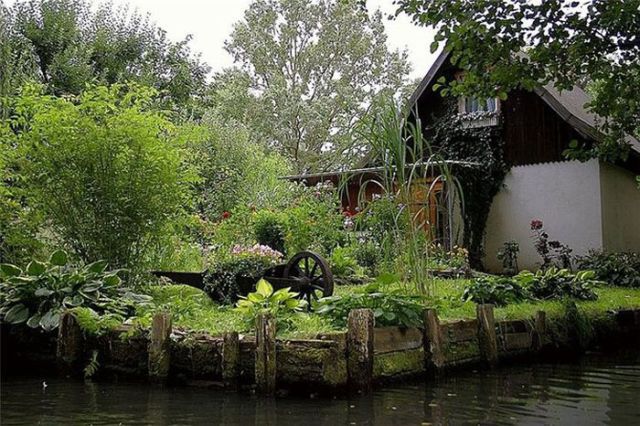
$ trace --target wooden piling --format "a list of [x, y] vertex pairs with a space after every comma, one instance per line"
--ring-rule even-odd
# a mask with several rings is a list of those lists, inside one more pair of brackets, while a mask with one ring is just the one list
[[275, 318], [270, 314], [266, 313], [259, 315], [256, 319], [256, 340], [255, 363], [255, 379], [257, 391], [263, 394], [271, 395], [275, 392], [276, 386], [276, 325]]
[[435, 309], [428, 309], [423, 312], [424, 331], [425, 359], [426, 363], [425, 368], [428, 369], [434, 368], [439, 369], [445, 366], [445, 359], [443, 347], [443, 341], [439, 319]]
[[223, 335], [222, 358], [222, 377], [225, 388], [237, 388], [239, 372], [240, 349], [239, 336], [237, 332], [227, 332]]
[[480, 352], [485, 361], [492, 366], [497, 365], [498, 357], [497, 338], [495, 329], [494, 306], [490, 304], [482, 304], [477, 306], [478, 332], [478, 336]]
[[374, 315], [372, 310], [368, 309], [357, 309], [350, 311], [348, 318], [347, 343], [347, 369], [349, 386], [358, 390], [366, 390], [371, 389], [373, 373], [373, 364], [374, 348], [373, 344], [374, 334]]
[[66, 373], [71, 373], [74, 368], [81, 359], [83, 351], [83, 333], [75, 316], [69, 312], [64, 312], [60, 318], [57, 341], [56, 356], [59, 368]]
[[148, 350], [148, 373], [151, 380], [156, 382], [163, 383], [168, 378], [170, 366], [170, 356], [171, 344], [170, 337], [172, 330], [172, 325], [171, 316], [167, 313], [158, 313], [153, 316], [150, 340]]
[[534, 327], [534, 331], [533, 346], [534, 350], [541, 350], [544, 345], [544, 341], [546, 333], [546, 313], [543, 311], [537, 311], [535, 316]]

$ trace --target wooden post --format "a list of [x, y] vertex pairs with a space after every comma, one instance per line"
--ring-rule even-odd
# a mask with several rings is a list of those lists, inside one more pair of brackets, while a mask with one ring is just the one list
[[170, 337], [172, 330], [172, 325], [171, 316], [167, 313], [158, 313], [153, 316], [150, 340], [148, 351], [148, 373], [151, 380], [157, 382], [161, 383], [165, 381], [169, 375], [170, 363]]
[[256, 319], [256, 336], [255, 369], [255, 380], [258, 392], [269, 395], [274, 393], [276, 388], [276, 325], [275, 318], [270, 314], [261, 314]]
[[240, 351], [239, 336], [237, 332], [228, 332], [223, 334], [222, 359], [222, 375], [224, 386], [227, 388], [237, 388], [239, 371]]
[[537, 311], [535, 316], [534, 329], [534, 334], [533, 345], [535, 350], [541, 350], [544, 345], [544, 341], [546, 333], [546, 313], [543, 311]]
[[350, 311], [348, 318], [347, 343], [347, 367], [349, 384], [352, 388], [360, 390], [366, 390], [371, 389], [373, 373], [373, 364], [374, 348], [373, 344], [374, 332], [374, 315], [372, 310], [368, 309], [356, 309]]
[[487, 362], [492, 366], [496, 364], [498, 360], [497, 338], [495, 329], [494, 306], [490, 304], [477, 305], [478, 332], [478, 336], [480, 348], [480, 352], [486, 362]]
[[424, 332], [424, 339], [426, 364], [426, 368], [434, 367], [434, 368], [439, 369], [444, 367], [446, 362], [444, 355], [442, 334], [438, 316], [435, 309], [428, 309], [423, 312]]
[[56, 352], [56, 357], [60, 368], [65, 372], [70, 373], [80, 360], [83, 352], [83, 334], [76, 318], [71, 312], [64, 312], [61, 316], [59, 324]]

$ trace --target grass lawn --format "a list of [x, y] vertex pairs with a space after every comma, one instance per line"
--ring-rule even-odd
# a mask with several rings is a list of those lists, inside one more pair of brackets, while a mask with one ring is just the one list
[[[196, 331], [203, 331], [214, 335], [233, 330], [241, 332], [251, 333], [253, 327], [229, 306], [222, 306], [210, 300], [202, 291], [183, 285], [153, 286], [150, 291], [154, 299], [154, 304], [140, 309], [140, 324], [149, 326], [152, 313], [161, 309], [171, 312], [174, 324], [179, 327]], [[469, 280], [454, 280], [436, 279], [433, 284], [435, 293], [428, 304], [436, 309], [441, 320], [455, 320], [475, 317], [475, 304], [471, 302], [461, 302], [461, 295]], [[640, 289], [634, 289], [614, 287], [602, 287], [596, 290], [599, 297], [597, 301], [578, 301], [577, 305], [585, 315], [591, 318], [601, 317], [608, 311], [629, 308], [640, 308]], [[564, 313], [561, 301], [541, 301], [509, 305], [495, 310], [496, 319], [524, 319], [533, 317], [538, 310], [545, 310], [549, 319], [561, 317]], [[282, 334], [288, 337], [300, 337], [313, 335], [319, 332], [339, 331], [327, 318], [317, 314], [301, 314], [294, 317], [289, 331]], [[337, 286], [334, 294], [345, 296], [357, 291], [360, 286]], [[398, 283], [391, 286], [401, 288], [408, 293], [415, 292], [410, 285]]]

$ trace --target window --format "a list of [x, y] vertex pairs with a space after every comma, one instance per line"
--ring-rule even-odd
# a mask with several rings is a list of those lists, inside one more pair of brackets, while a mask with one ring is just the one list
[[463, 117], [463, 125], [466, 127], [478, 127], [495, 126], [498, 124], [500, 108], [499, 100], [495, 98], [480, 99], [473, 97], [460, 97], [458, 104], [458, 111]]
[[497, 99], [493, 98], [488, 98], [484, 100], [480, 100], [474, 97], [463, 97], [461, 103], [460, 113], [492, 112], [497, 112], [497, 107], [498, 103]]

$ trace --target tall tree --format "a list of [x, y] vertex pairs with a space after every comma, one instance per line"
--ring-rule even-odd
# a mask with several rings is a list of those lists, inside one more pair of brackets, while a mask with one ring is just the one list
[[[375, 98], [383, 93], [395, 94], [403, 86], [409, 69], [406, 52], [392, 51], [387, 47], [382, 15], [379, 10], [370, 15], [355, 0], [255, 0], [246, 11], [243, 20], [237, 23], [225, 47], [248, 77], [247, 88], [254, 98], [244, 116], [256, 136], [277, 149], [293, 161], [298, 171], [315, 170], [346, 165], [361, 152], [353, 144], [352, 132], [355, 125]], [[235, 78], [236, 84], [243, 79]]]
[[451, 82], [451, 94], [474, 93], [487, 96], [498, 94], [504, 97], [513, 88], [531, 88], [552, 82], [558, 89], [568, 89], [577, 84], [587, 85], [594, 97], [588, 108], [605, 119], [600, 125], [602, 131], [607, 134], [607, 141], [594, 147], [588, 154], [611, 160], [626, 156], [628, 149], [623, 134], [640, 134], [640, 103], [637, 98], [640, 91], [640, 0], [547, 0], [534, 2], [521, 0], [394, 0], [399, 10], [411, 16], [417, 25], [435, 26], [439, 30], [431, 47], [434, 52], [442, 42], [452, 53], [452, 61], [467, 71], [462, 82]]
[[[153, 87], [160, 91], [166, 106], [176, 109], [186, 109], [189, 114], [195, 99], [204, 94], [209, 69], [188, 47], [189, 38], [177, 43], [167, 40], [165, 31], [157, 27], [145, 16], [130, 12], [126, 7], [115, 7], [110, 3], [103, 3], [94, 11], [87, 0], [20, 0], [12, 8], [0, 10], [0, 38], [3, 42], [0, 48], [0, 71], [14, 70], [23, 63], [36, 65], [29, 68], [29, 77], [42, 82], [50, 93], [58, 95], [80, 93], [87, 83], [111, 84], [120, 82], [133, 81]], [[3, 89], [4, 93], [14, 91], [22, 82], [14, 78], [11, 82], [13, 87]], [[13, 53], [12, 63], [7, 63], [2, 53], [5, 48]]]

